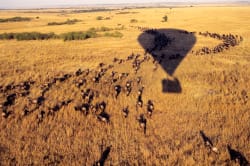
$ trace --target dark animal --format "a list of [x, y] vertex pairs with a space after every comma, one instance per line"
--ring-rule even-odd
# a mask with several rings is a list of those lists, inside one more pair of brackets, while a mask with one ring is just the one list
[[142, 87], [138, 90], [138, 94], [139, 96], [142, 95], [144, 88], [145, 87]]
[[136, 105], [136, 109], [138, 112], [138, 106], [142, 108], [143, 104], [142, 97], [140, 94], [137, 99]]
[[146, 134], [147, 120], [142, 113], [137, 119], [139, 123], [140, 128], [142, 128], [144, 132], [144, 134]]
[[105, 151], [102, 152], [100, 159], [93, 164], [93, 166], [104, 166], [105, 162], [108, 157], [111, 150], [111, 147], [113, 146], [110, 146], [106, 148]]
[[76, 76], [79, 76], [83, 73], [81, 69], [78, 69], [75, 73]]
[[97, 117], [98, 120], [105, 123], [109, 123], [110, 117], [107, 113], [103, 111], [103, 112], [100, 113]]
[[126, 118], [127, 118], [129, 112], [128, 105], [127, 107], [122, 109], [123, 116]]
[[4, 119], [8, 118], [11, 113], [11, 112], [6, 110], [5, 108], [3, 111], [2, 109], [2, 117], [6, 118]]
[[130, 92], [131, 94], [132, 88], [131, 81], [127, 81], [125, 88], [126, 91], [126, 95], [129, 96]]
[[84, 115], [88, 115], [89, 111], [90, 105], [86, 103], [79, 105], [74, 107], [75, 111], [79, 111], [83, 113]]
[[214, 146], [211, 140], [207, 137], [203, 131], [200, 131], [200, 134], [204, 142], [204, 145], [214, 152], [217, 153], [218, 153], [218, 149], [215, 147]]
[[45, 111], [42, 110], [42, 112], [41, 110], [37, 117], [38, 121], [38, 123], [41, 123], [42, 122], [45, 115]]
[[35, 105], [40, 106], [44, 101], [46, 99], [42, 96], [40, 96], [36, 99], [29, 99], [30, 103], [33, 104], [37, 104]]
[[103, 100], [101, 103], [100, 102], [98, 106], [101, 111], [104, 112], [106, 107], [106, 104]]
[[117, 98], [121, 91], [121, 86], [119, 85], [117, 85], [114, 87], [115, 91], [115, 97], [117, 100]]
[[228, 152], [230, 156], [230, 159], [234, 161], [239, 163], [240, 165], [241, 166], [250, 166], [250, 164], [247, 160], [245, 156], [240, 152], [233, 149], [228, 145], [227, 146]]
[[139, 84], [141, 83], [141, 77], [137, 77], [136, 81], [138, 85]]
[[23, 110], [22, 116], [23, 115], [24, 116], [28, 115], [30, 111], [29, 110], [27, 106], [25, 106]]
[[14, 92], [13, 94], [8, 95], [6, 99], [6, 100], [3, 105], [6, 107], [9, 106], [13, 105], [17, 96]]
[[151, 118], [154, 108], [153, 102], [150, 100], [148, 100], [147, 107], [147, 113]]

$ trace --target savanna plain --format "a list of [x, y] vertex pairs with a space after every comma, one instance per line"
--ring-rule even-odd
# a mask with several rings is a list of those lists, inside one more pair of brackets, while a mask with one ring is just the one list
[[107, 10], [61, 9], [27, 10], [0, 10], [0, 165], [189, 165], [249, 165], [250, 155], [250, 104], [249, 100], [250, 78], [250, 6], [211, 7], [201, 6], [193, 7], [163, 8], [143, 8]]

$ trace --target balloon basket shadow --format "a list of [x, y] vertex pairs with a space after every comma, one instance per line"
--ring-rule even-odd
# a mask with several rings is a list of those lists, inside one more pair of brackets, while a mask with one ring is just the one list
[[162, 82], [162, 91], [165, 93], [181, 93], [182, 91], [182, 90], [179, 80], [176, 78], [174, 78], [174, 80], [167, 79], [163, 79]]

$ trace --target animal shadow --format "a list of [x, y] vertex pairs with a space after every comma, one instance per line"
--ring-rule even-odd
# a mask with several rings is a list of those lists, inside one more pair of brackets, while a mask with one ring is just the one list
[[102, 154], [99, 160], [96, 162], [95, 163], [93, 166], [104, 166], [105, 162], [108, 157], [112, 146], [108, 146], [102, 153]]
[[240, 152], [234, 149], [232, 149], [228, 144], [227, 146], [228, 152], [230, 156], [230, 158], [231, 160], [239, 163], [240, 165], [241, 166], [250, 166], [250, 164], [247, 160], [245, 156]]
[[145, 54], [149, 53], [158, 63], [172, 79], [162, 79], [162, 91], [166, 93], [181, 93], [182, 89], [178, 78], [174, 77], [174, 73], [179, 65], [196, 42], [196, 38], [193, 32], [189, 32], [185, 30], [175, 29], [150, 29], [143, 31], [139, 36], [137, 40], [145, 50]]

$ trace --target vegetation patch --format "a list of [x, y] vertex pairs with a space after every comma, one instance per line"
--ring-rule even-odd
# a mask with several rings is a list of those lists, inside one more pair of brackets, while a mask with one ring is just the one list
[[50, 22], [49, 21], [48, 26], [61, 25], [67, 25], [65, 24], [69, 25], [76, 24], [74, 23], [79, 22], [82, 20], [75, 19], [71, 19], [73, 20], [68, 19], [67, 21], [61, 22]]
[[88, 30], [90, 31], [82, 32], [83, 31], [75, 32], [71, 32], [65, 33], [59, 36], [65, 41], [78, 40], [85, 40], [90, 38], [94, 38], [98, 36], [96, 32], [94, 31]]
[[103, 20], [103, 17], [102, 16], [98, 16], [97, 15], [96, 20]]
[[108, 17], [98, 16], [97, 15], [96, 20], [110, 20], [112, 18]]
[[53, 33], [48, 33], [32, 32], [25, 32], [21, 33], [8, 33], [0, 34], [0, 39], [3, 40], [10, 40], [15, 39], [20, 41], [21, 40], [47, 40], [53, 38], [57, 38], [57, 36]]
[[90, 31], [101, 32], [112, 31], [113, 29], [114, 28], [104, 27], [104, 26], [99, 28], [95, 28], [93, 27], [88, 30]]
[[168, 16], [166, 14], [164, 17], [163, 15], [163, 19], [162, 22], [167, 22], [168, 20]]
[[[13, 40], [15, 39], [19, 41], [24, 40], [39, 40], [58, 39], [63, 39], [64, 41], [79, 40], [85, 40], [90, 38], [103, 37], [122, 37], [123, 35], [122, 33], [117, 31], [112, 32], [108, 32], [110, 31], [117, 30], [115, 29], [114, 29], [106, 27], [102, 27], [100, 28], [90, 28], [89, 30], [85, 31], [69, 32], [57, 35], [58, 34], [52, 33], [48, 33], [32, 32], [12, 33], [6, 33], [0, 34], [0, 40]], [[96, 32], [104, 32], [106, 33], [101, 33], [99, 34]]]
[[136, 19], [132, 19], [131, 18], [130, 23], [137, 23], [139, 21]]
[[83, 10], [73, 10], [72, 13], [88, 13], [95, 12], [99, 12], [112, 11], [117, 9], [111, 9], [99, 8], [97, 9]]
[[116, 37], [120, 38], [124, 36], [123, 35], [121, 32], [117, 31], [113, 32], [107, 32], [103, 35], [106, 37]]
[[31, 21], [31, 18], [27, 17], [11, 17], [13, 18], [0, 19], [0, 23], [9, 22], [18, 22], [27, 21]]
[[115, 14], [136, 14], [140, 12], [127, 12], [123, 11], [125, 12], [119, 12]]

